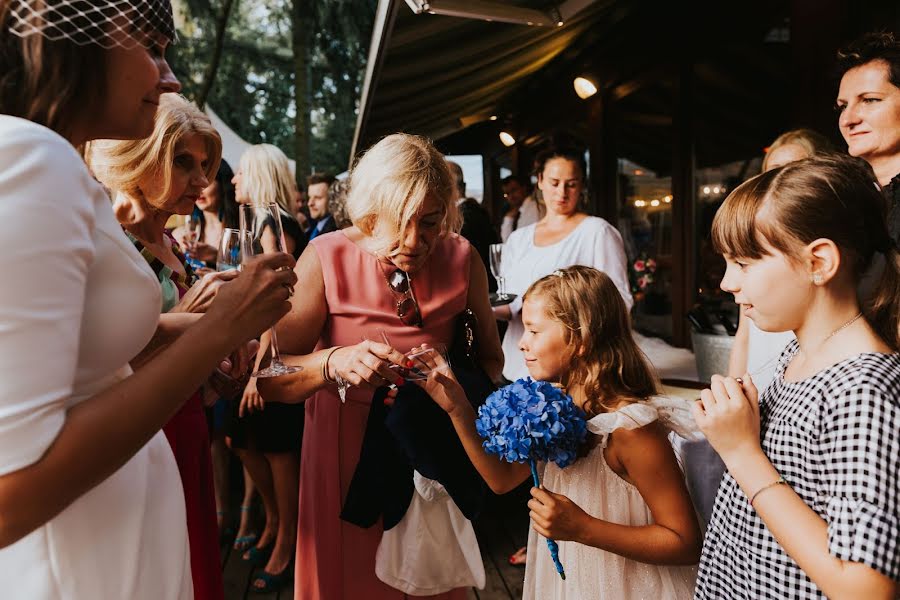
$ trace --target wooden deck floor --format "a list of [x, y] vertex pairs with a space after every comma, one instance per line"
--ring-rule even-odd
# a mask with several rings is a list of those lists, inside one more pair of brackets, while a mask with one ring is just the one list
[[[492, 498], [485, 512], [474, 524], [479, 541], [486, 572], [486, 585], [483, 590], [471, 589], [469, 596], [471, 600], [520, 600], [525, 568], [508, 565], [507, 557], [524, 544], [527, 536], [528, 521], [526, 504], [528, 497], [527, 486], [505, 496]], [[262, 568], [254, 569], [242, 560], [239, 553], [232, 550], [230, 545], [222, 545], [222, 555], [226, 600], [260, 599], [279, 600], [289, 600], [293, 598], [294, 589], [291, 584], [277, 593], [259, 594], [251, 591], [251, 581]]]

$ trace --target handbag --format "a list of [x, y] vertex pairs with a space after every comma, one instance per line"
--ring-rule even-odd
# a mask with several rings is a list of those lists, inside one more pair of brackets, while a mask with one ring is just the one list
[[[467, 519], [474, 519], [481, 511], [489, 490], [466, 454], [447, 414], [415, 384], [407, 383], [399, 389], [392, 408], [383, 405], [388, 389], [383, 387], [375, 391], [371, 405], [358, 463], [342, 508], [341, 519], [365, 528], [372, 527], [381, 516], [385, 531], [389, 530], [403, 519], [414, 493], [413, 471], [440, 482]], [[457, 318], [453, 345], [448, 351], [451, 367], [473, 406], [480, 406], [495, 387], [477, 361], [476, 316], [470, 309], [466, 309]]]

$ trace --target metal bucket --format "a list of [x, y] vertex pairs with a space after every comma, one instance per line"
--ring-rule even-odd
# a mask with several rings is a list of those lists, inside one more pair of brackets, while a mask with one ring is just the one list
[[702, 382], [709, 382], [713, 374], [727, 375], [730, 355], [734, 340], [734, 336], [724, 335], [699, 333], [692, 330], [692, 341], [698, 375], [698, 379]]

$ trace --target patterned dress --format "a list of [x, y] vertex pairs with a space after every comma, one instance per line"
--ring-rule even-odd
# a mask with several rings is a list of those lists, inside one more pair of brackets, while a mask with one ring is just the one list
[[[184, 489], [191, 567], [195, 598], [199, 600], [220, 600], [225, 594], [219, 557], [218, 534], [210, 443], [202, 399], [202, 392], [197, 390], [163, 428], [176, 460]], [[126, 231], [129, 238], [160, 280], [163, 302], [160, 312], [169, 312], [187, 292], [195, 281], [196, 277], [174, 239], [169, 236], [174, 254], [185, 268], [185, 275], [176, 272], [151, 253], [137, 238]]]
[[[762, 450], [789, 485], [828, 525], [828, 553], [842, 560], [862, 563], [895, 580], [900, 580], [900, 371], [900, 354], [865, 353], [842, 361], [799, 382], [784, 381], [784, 370], [800, 348], [796, 339], [787, 346], [780, 359], [774, 382], [764, 392], [760, 401]], [[695, 599], [817, 599], [826, 597], [776, 541], [733, 478], [726, 472], [717, 496], [702, 555]]]

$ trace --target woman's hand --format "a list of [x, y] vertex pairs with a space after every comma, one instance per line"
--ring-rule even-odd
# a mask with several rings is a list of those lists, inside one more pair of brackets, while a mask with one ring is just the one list
[[254, 412], [260, 411], [264, 410], [265, 405], [265, 401], [259, 393], [257, 387], [257, 378], [251, 377], [244, 391], [239, 407], [239, 417], [248, 416]]
[[[468, 400], [462, 387], [457, 380], [448, 363], [440, 353], [432, 349], [433, 351], [424, 353], [409, 361], [406, 365], [415, 366], [416, 360], [429, 369], [428, 380], [414, 382], [423, 388], [436, 403], [451, 416], [464, 407], [469, 407]], [[427, 345], [422, 345], [421, 350], [429, 349]], [[411, 354], [420, 349], [414, 348]]]
[[726, 463], [731, 456], [746, 455], [748, 451], [758, 450], [760, 446], [760, 419], [758, 397], [758, 392], [749, 375], [745, 375], [742, 380], [713, 374], [710, 388], [702, 391], [700, 399], [693, 404], [692, 409], [697, 424], [710, 443]]
[[386, 344], [366, 340], [356, 345], [338, 349], [331, 355], [327, 366], [330, 376], [335, 379], [339, 377], [352, 386], [372, 389], [392, 384], [403, 385], [403, 378], [389, 368], [391, 364], [403, 366], [407, 359], [398, 351]]
[[175, 306], [170, 312], [199, 313], [206, 312], [221, 287], [224, 283], [235, 279], [238, 275], [237, 269], [220, 272], [211, 271], [201, 277]]
[[284, 316], [290, 309], [289, 297], [298, 278], [293, 270], [294, 260], [290, 255], [283, 253], [273, 253], [253, 257], [244, 264], [238, 276], [232, 281], [225, 283], [218, 291], [204, 318], [212, 318], [221, 323], [223, 330], [236, 345], [258, 336]]
[[538, 533], [547, 538], [559, 541], [579, 541], [579, 535], [585, 528], [585, 524], [591, 517], [569, 498], [563, 495], [553, 493], [541, 488], [531, 488], [532, 499], [527, 503], [530, 510], [529, 515], [532, 521], [532, 526]]

